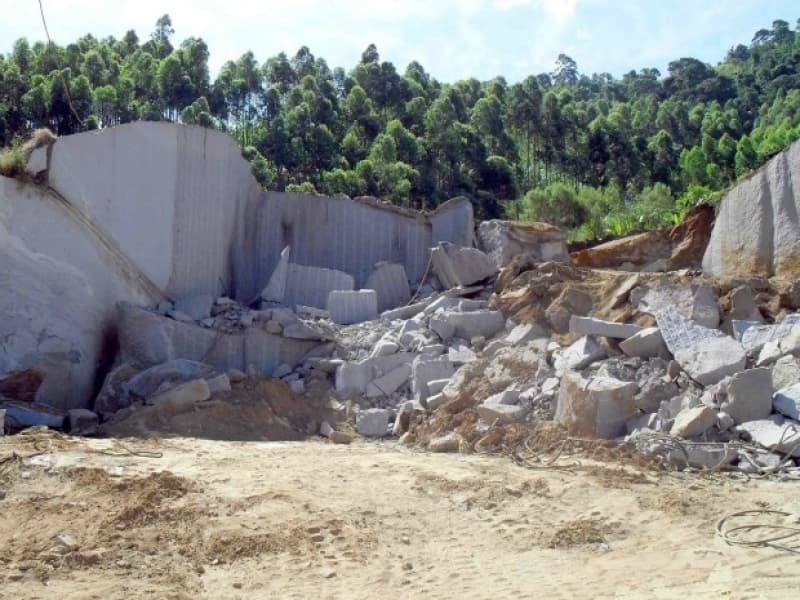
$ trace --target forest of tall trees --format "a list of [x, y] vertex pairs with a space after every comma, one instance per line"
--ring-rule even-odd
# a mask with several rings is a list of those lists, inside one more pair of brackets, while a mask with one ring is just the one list
[[478, 216], [548, 220], [571, 230], [573, 238], [601, 238], [674, 222], [690, 206], [714, 199], [722, 190], [800, 136], [800, 32], [781, 19], [756, 32], [749, 44], [732, 47], [719, 65], [712, 66], [690, 57], [671, 61], [666, 74], [648, 67], [616, 78], [607, 73], [582, 75], [572, 57], [559, 55], [552, 72], [533, 75], [511, 84], [499, 76], [489, 82], [470, 79], [448, 84], [437, 81], [416, 61], [400, 71], [370, 44], [352, 69], [333, 68], [304, 45], [291, 56], [282, 53], [261, 61], [251, 52], [225, 63], [212, 81], [208, 67], [209, 49], [202, 39], [190, 37], [177, 44], [171, 18], [164, 14], [144, 41], [132, 30], [121, 39], [85, 36], [65, 46], [18, 39], [7, 55], [0, 55], [0, 146], [16, 146], [36, 128], [46, 127], [61, 135], [138, 120], [172, 120], [225, 130], [238, 141], [259, 182], [267, 188], [352, 196], [373, 195], [407, 207], [430, 208], [457, 194], [471, 198]]

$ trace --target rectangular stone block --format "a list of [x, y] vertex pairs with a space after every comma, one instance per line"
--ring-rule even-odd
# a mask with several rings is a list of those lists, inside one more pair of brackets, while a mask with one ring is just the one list
[[331, 291], [328, 296], [327, 303], [327, 311], [334, 322], [340, 324], [353, 324], [373, 320], [378, 317], [377, 302], [377, 295], [375, 290], [344, 291]]
[[451, 378], [455, 371], [453, 365], [448, 358], [444, 357], [434, 359], [419, 357], [412, 362], [412, 390], [417, 400], [421, 402], [427, 399], [430, 394], [428, 386], [428, 382], [435, 380], [447, 379]]
[[454, 312], [444, 313], [443, 317], [454, 327], [454, 335], [466, 340], [470, 340], [476, 336], [482, 336], [488, 339], [505, 329], [505, 319], [502, 313], [498, 311], [483, 311], [465, 312]]
[[323, 309], [327, 306], [328, 295], [331, 291], [354, 290], [354, 278], [347, 273], [335, 270], [289, 263], [288, 267], [285, 292], [283, 302], [289, 306], [293, 307], [299, 304]]
[[606, 377], [597, 377], [585, 380], [579, 373], [572, 372], [565, 375], [561, 382], [555, 419], [567, 428], [571, 436], [612, 439], [626, 434], [626, 422], [637, 413], [634, 397], [638, 390], [636, 382], [626, 382]]
[[410, 364], [403, 364], [386, 374], [374, 380], [366, 386], [366, 397], [372, 398], [391, 395], [410, 379], [412, 372]]
[[383, 437], [388, 435], [388, 428], [390, 411], [387, 409], [376, 408], [359, 411], [356, 416], [356, 426], [358, 433], [366, 437]]
[[215, 301], [215, 297], [209, 294], [197, 294], [178, 298], [175, 302], [175, 310], [186, 314], [196, 321], [200, 321], [211, 316], [211, 311]]
[[382, 312], [406, 304], [411, 297], [408, 279], [405, 269], [401, 264], [381, 262], [377, 264], [375, 269], [368, 278], [364, 287], [376, 291], [377, 297], [378, 310]]
[[405, 306], [402, 306], [394, 309], [385, 311], [381, 314], [381, 318], [388, 321], [399, 320], [406, 320], [411, 318], [424, 311], [429, 304], [433, 301], [433, 297]]
[[251, 365], [261, 374], [269, 374], [282, 363], [298, 365], [307, 353], [319, 345], [319, 340], [290, 339], [269, 333], [257, 327], [250, 327], [241, 332], [229, 333], [204, 328], [192, 323], [182, 323], [125, 303], [120, 303], [118, 325], [120, 341], [120, 361], [131, 364], [154, 365], [181, 358], [204, 362], [221, 370], [236, 369], [246, 372]]
[[657, 327], [644, 328], [643, 330], [619, 343], [620, 348], [627, 356], [644, 358], [647, 359], [657, 357], [668, 358], [669, 354], [660, 331]]
[[369, 383], [396, 369], [404, 364], [411, 364], [418, 354], [407, 352], [398, 352], [398, 353], [385, 356], [376, 356], [367, 358], [360, 361], [345, 362], [337, 367], [335, 379], [335, 387], [337, 394], [343, 397], [351, 396], [365, 393]]
[[584, 317], [573, 315], [570, 317], [569, 328], [570, 332], [576, 333], [580, 335], [595, 335], [613, 338], [624, 339], [628, 338], [640, 332], [642, 328], [636, 325], [630, 324], [624, 324], [597, 319], [590, 317]]

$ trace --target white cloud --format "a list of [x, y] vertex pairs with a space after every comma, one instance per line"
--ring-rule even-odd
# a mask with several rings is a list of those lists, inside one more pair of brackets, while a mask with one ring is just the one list
[[540, 0], [539, 5], [544, 12], [549, 16], [559, 21], [567, 21], [575, 15], [577, 7], [577, 0]]
[[493, 4], [494, 9], [501, 11], [505, 11], [525, 6], [529, 6], [532, 2], [532, 0], [494, 0], [492, 4]]

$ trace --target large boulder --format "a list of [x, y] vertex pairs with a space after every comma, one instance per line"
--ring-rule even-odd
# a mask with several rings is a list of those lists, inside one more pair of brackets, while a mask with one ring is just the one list
[[568, 347], [560, 351], [554, 358], [554, 364], [557, 370], [561, 371], [568, 370], [574, 370], [578, 371], [584, 369], [594, 362], [602, 359], [606, 357], [607, 353], [606, 349], [590, 336], [584, 336], [576, 341]]
[[608, 377], [583, 378], [579, 373], [569, 372], [562, 377], [555, 418], [560, 423], [566, 427], [571, 436], [612, 439], [627, 434], [626, 422], [636, 414], [636, 404], [634, 398], [638, 390], [636, 382], [627, 382]]
[[370, 275], [365, 284], [365, 289], [376, 290], [378, 311], [382, 312], [405, 304], [410, 300], [411, 296], [408, 278], [406, 271], [402, 264], [383, 262], [376, 264], [375, 269]]
[[668, 358], [669, 354], [660, 331], [657, 327], [649, 327], [642, 330], [619, 343], [620, 348], [627, 356], [634, 357], [639, 357], [644, 359], [655, 358]]
[[782, 389], [776, 392], [772, 401], [774, 407], [777, 412], [796, 420], [800, 420], [800, 382], [793, 385]]
[[696, 381], [702, 385], [706, 386], [715, 384], [727, 376], [735, 374], [744, 369], [746, 364], [746, 355], [740, 343], [729, 337], [710, 337], [700, 341], [695, 346], [682, 349], [675, 353], [675, 359], [688, 374]]
[[796, 192], [800, 187], [800, 142], [796, 142], [773, 158], [763, 167], [732, 188], [722, 199], [720, 210], [703, 261], [703, 270], [710, 274], [729, 276], [777, 276], [790, 278], [800, 276], [800, 196]]
[[481, 249], [491, 258], [497, 268], [501, 268], [509, 264], [514, 257], [524, 255], [537, 262], [569, 262], [569, 256], [566, 246], [566, 239], [564, 233], [557, 227], [544, 223], [531, 222], [527, 223], [499, 220], [488, 220], [481, 223], [478, 228], [478, 237]]
[[773, 389], [771, 371], [766, 368], [756, 368], [737, 373], [730, 378], [725, 385], [726, 399], [721, 405], [720, 409], [731, 416], [736, 424], [765, 418], [769, 416], [772, 411], [773, 399]]
[[431, 260], [434, 271], [441, 284], [446, 288], [466, 286], [479, 282], [495, 274], [497, 268], [488, 256], [476, 248], [468, 247], [460, 247], [450, 243], [442, 242], [435, 248], [431, 249]]
[[700, 435], [715, 425], [717, 418], [717, 411], [710, 407], [705, 406], [682, 409], [677, 415], [671, 428], [670, 434], [675, 436], [688, 438]]

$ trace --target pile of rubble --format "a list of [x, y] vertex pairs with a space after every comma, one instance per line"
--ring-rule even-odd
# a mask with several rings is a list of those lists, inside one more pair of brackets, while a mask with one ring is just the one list
[[[551, 225], [488, 221], [474, 229], [469, 201], [452, 200], [448, 209], [429, 215], [384, 210], [371, 201], [312, 200], [300, 211], [301, 198], [272, 197], [277, 221], [263, 221], [269, 244], [243, 221], [242, 239], [224, 246], [238, 269], [220, 268], [221, 254], [197, 256], [186, 250], [169, 279], [210, 279], [204, 261], [214, 263], [227, 278], [191, 289], [227, 290], [227, 295], [195, 293], [168, 299], [162, 294], [142, 296], [104, 291], [117, 309], [111, 334], [100, 321], [80, 325], [61, 314], [52, 317], [61, 333], [54, 335], [47, 310], [32, 311], [31, 330], [21, 326], [14, 333], [18, 347], [0, 367], [0, 420], [9, 432], [39, 424], [85, 434], [162, 433], [225, 435], [214, 423], [241, 413], [240, 425], [257, 437], [259, 428], [281, 438], [320, 433], [336, 442], [351, 442], [355, 436], [389, 437], [435, 451], [495, 451], [528, 434], [557, 427], [567, 439], [624, 440], [644, 453], [683, 467], [740, 469], [749, 473], [797, 473], [800, 443], [800, 285], [788, 280], [736, 276], [718, 221], [711, 235], [712, 209], [698, 208], [679, 226], [568, 254], [563, 233]], [[319, 212], [350, 224], [349, 234], [340, 236], [335, 221], [320, 220], [328, 235], [319, 245], [294, 232]], [[793, 255], [781, 236], [761, 236], [760, 252], [770, 244], [782, 250], [780, 264], [760, 269], [764, 276], [787, 273]], [[57, 398], [67, 407], [86, 404], [68, 397], [67, 384], [84, 389], [99, 372], [93, 408], [57, 409]], [[39, 266], [28, 251], [18, 257], [33, 299]], [[143, 270], [127, 264], [122, 246], [114, 254], [135, 281], [150, 281]], [[252, 256], [269, 246], [269, 272]], [[58, 283], [46, 306], [56, 303], [56, 290], [89, 288]], [[722, 260], [726, 270], [692, 270]], [[97, 229], [97, 238], [110, 248], [115, 240]], [[104, 271], [86, 265], [101, 287]], [[734, 193], [730, 199], [741, 213], [747, 204]], [[723, 208], [724, 228], [731, 228], [732, 210]], [[37, 401], [47, 383], [47, 405]], [[359, 214], [360, 228], [346, 219]], [[324, 247], [338, 258], [325, 261]], [[148, 269], [163, 276], [154, 260]], [[22, 315], [15, 303], [8, 315]]]
[[[556, 421], [568, 437], [627, 440], [645, 453], [665, 458], [678, 466], [738, 468], [747, 472], [793, 471], [800, 450], [800, 320], [800, 285], [774, 289], [770, 282], [757, 280], [718, 282], [692, 272], [624, 274], [588, 270], [555, 263], [540, 263], [535, 270], [520, 272], [500, 293], [494, 291], [503, 275], [480, 250], [443, 246], [432, 250], [431, 276], [416, 289], [413, 300], [370, 319], [331, 319], [334, 297], [349, 290], [327, 290], [327, 310], [306, 305], [278, 306], [276, 280], [292, 270], [289, 261], [279, 266], [253, 309], [227, 298], [193, 298], [147, 310], [123, 305], [119, 309], [138, 318], [121, 318], [121, 363], [109, 373], [95, 403], [96, 415], [84, 409], [68, 411], [69, 429], [85, 433], [110, 432], [147, 411], [167, 420], [193, 411], [258, 377], [254, 363], [241, 369], [224, 364], [247, 360], [247, 340], [262, 334], [308, 345], [299, 360], [277, 364], [270, 375], [283, 381], [288, 396], [326, 409], [325, 416], [292, 425], [295, 431], [322, 434], [337, 442], [351, 442], [355, 434], [377, 438], [390, 436], [437, 451], [491, 450], [504, 442], [495, 430], [511, 424], [533, 431], [539, 424]], [[57, 424], [12, 402], [6, 406], [6, 419], [22, 424]], [[152, 339], [171, 349], [164, 360], [144, 369], [137, 366], [158, 345]], [[522, 290], [527, 310], [516, 313], [530, 322], [507, 317], [519, 303]], [[379, 264], [375, 272], [400, 271], [402, 266]], [[593, 315], [624, 317], [627, 322], [606, 320]], [[158, 322], [157, 333], [147, 330], [146, 321]], [[241, 339], [242, 353], [226, 341]], [[225, 355], [208, 351], [215, 343]]]

